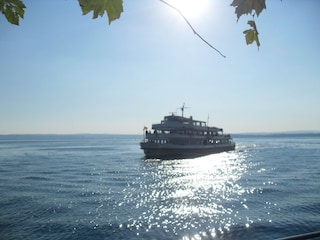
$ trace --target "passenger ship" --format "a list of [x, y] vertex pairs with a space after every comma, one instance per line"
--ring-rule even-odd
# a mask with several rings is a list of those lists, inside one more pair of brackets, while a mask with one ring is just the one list
[[224, 134], [223, 129], [215, 127], [209, 127], [205, 121], [194, 120], [191, 115], [189, 118], [183, 116], [185, 106], [181, 107], [182, 116], [173, 114], [165, 117], [160, 123], [152, 125], [152, 132], [145, 127], [143, 135], [143, 139], [140, 143], [141, 148], [144, 152], [146, 158], [175, 159], [176, 158], [191, 158], [227, 151], [235, 150], [235, 144], [229, 134]]

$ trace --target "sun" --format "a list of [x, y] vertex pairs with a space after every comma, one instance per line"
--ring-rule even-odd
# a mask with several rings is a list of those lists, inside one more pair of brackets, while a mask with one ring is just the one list
[[168, 1], [171, 5], [178, 9], [185, 17], [196, 17], [201, 16], [201, 14], [205, 11], [208, 6], [208, 0], [170, 0], [172, 1]]

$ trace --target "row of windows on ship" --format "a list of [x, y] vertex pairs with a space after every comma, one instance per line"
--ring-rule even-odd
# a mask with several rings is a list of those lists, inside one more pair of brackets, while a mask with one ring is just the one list
[[223, 144], [232, 143], [232, 140], [230, 139], [221, 139], [217, 140], [213, 139], [199, 140], [181, 140], [177, 139], [173, 140], [163, 139], [148, 139], [147, 142], [159, 144], [165, 144], [169, 143], [176, 144], [205, 144], [203, 145], [210, 144]]
[[[183, 130], [154, 130], [153, 134], [175, 134], [192, 135], [202, 135], [207, 136], [207, 135], [211, 136], [215, 136], [219, 135], [218, 132], [212, 131], [201, 131]], [[151, 134], [151, 131], [146, 131], [146, 134]], [[222, 132], [222, 129], [221, 130]]]
[[[188, 125], [192, 124], [194, 126], [206, 127], [207, 126], [206, 122], [197, 121], [190, 121], [189, 119], [181, 122], [183, 124]], [[161, 121], [161, 124], [165, 124], [168, 120], [168, 118], [165, 118], [165, 121]], [[192, 120], [192, 118], [190, 119]]]

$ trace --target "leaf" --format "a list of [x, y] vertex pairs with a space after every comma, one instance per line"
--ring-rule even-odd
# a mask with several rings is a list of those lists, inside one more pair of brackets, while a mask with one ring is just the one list
[[266, 9], [266, 7], [265, 0], [233, 0], [233, 3], [232, 1], [231, 6], [235, 7], [235, 12], [237, 15], [238, 21], [240, 17], [245, 14], [252, 14], [253, 10], [257, 15], [258, 16], [264, 10], [262, 9]]
[[24, 17], [24, 8], [27, 8], [21, 0], [0, 0], [0, 10], [5, 16], [9, 23], [10, 22], [12, 24], [19, 25], [19, 19]]
[[251, 29], [246, 30], [243, 32], [245, 35], [247, 45], [250, 44], [251, 44], [255, 41], [259, 49], [260, 44], [258, 36], [258, 33], [255, 22], [251, 20], [252, 21], [248, 21], [248, 24], [253, 28]]
[[93, 11], [93, 19], [97, 18], [99, 16], [103, 16], [105, 12], [106, 12], [108, 16], [109, 24], [113, 21], [119, 18], [120, 18], [120, 16], [123, 11], [123, 1], [121, 0], [78, 0], [82, 10], [83, 15], [85, 15], [90, 12]]

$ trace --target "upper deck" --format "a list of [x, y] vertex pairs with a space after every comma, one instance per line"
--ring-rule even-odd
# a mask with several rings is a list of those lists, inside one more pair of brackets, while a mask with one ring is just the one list
[[208, 127], [206, 122], [204, 121], [194, 120], [191, 115], [189, 118], [188, 118], [181, 116], [172, 115], [168, 116], [165, 116], [161, 123], [152, 125], [152, 129], [159, 130], [174, 130], [185, 129], [200, 130], [221, 131], [222, 131], [222, 129], [214, 127]]

